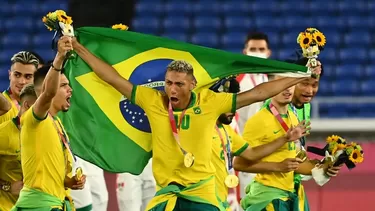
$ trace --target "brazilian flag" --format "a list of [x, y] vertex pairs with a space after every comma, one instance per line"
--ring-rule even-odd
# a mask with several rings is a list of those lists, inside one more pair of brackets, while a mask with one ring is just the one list
[[[75, 54], [75, 58], [68, 60], [65, 67], [67, 76], [73, 89], [73, 95], [71, 99], [71, 109], [67, 112], [60, 115], [69, 136], [74, 154], [102, 168], [107, 171], [116, 173], [127, 172], [134, 174], [140, 174], [152, 155], [151, 130], [146, 114], [141, 108], [133, 104], [111, 86], [99, 79], [86, 63]], [[192, 64], [197, 82], [196, 92], [211, 85], [220, 78], [241, 73], [294, 73], [307, 74], [307, 67], [276, 61], [251, 57], [217, 50], [176, 41], [165, 38], [148, 35], [127, 31], [116, 30], [108, 28], [84, 27], [76, 30], [77, 40], [99, 58], [111, 65], [118, 71], [120, 75], [134, 84], [146, 86], [160, 90], [164, 90], [164, 75], [168, 64], [174, 60], [185, 60]]]

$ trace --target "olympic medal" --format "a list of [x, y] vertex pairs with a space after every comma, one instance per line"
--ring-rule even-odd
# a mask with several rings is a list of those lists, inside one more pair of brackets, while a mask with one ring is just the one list
[[81, 166], [80, 168], [79, 166], [76, 170], [76, 176], [77, 180], [81, 180], [83, 173]]
[[228, 175], [225, 179], [225, 185], [229, 188], [234, 188], [238, 186], [239, 182], [239, 180], [237, 176], [232, 174], [230, 175]]
[[184, 159], [184, 163], [185, 167], [189, 168], [190, 167], [194, 164], [194, 156], [193, 154], [188, 152], [188, 153], [185, 154]]

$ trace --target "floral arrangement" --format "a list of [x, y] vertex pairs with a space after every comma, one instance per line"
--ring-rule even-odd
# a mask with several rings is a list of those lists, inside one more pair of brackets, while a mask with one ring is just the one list
[[126, 25], [119, 23], [121, 24], [116, 24], [112, 26], [112, 29], [120, 30], [124, 30], [124, 31], [128, 30], [129, 27]]
[[[297, 42], [300, 46], [302, 50], [303, 54], [304, 57], [309, 59], [308, 64], [312, 67], [316, 67], [318, 63], [316, 59], [322, 50], [323, 50], [326, 43], [326, 38], [323, 33], [318, 30], [315, 28], [307, 28], [304, 32], [300, 32], [297, 38]], [[320, 77], [317, 75], [313, 76], [316, 77]]]
[[314, 147], [308, 147], [307, 151], [326, 157], [323, 162], [333, 162], [335, 167], [345, 163], [348, 168], [350, 169], [354, 168], [356, 164], [362, 163], [364, 159], [364, 153], [362, 147], [358, 144], [354, 142], [347, 144], [346, 140], [338, 135], [333, 135], [326, 138], [327, 145], [322, 149]]
[[[60, 37], [65, 35], [74, 37], [74, 30], [72, 25], [73, 21], [71, 17], [67, 15], [65, 11], [61, 10], [57, 10], [54, 12], [50, 12], [45, 16], [42, 19], [42, 21], [47, 28], [47, 29], [51, 31], [55, 31], [55, 35], [52, 39], [52, 48], [57, 51], [57, 43]], [[70, 51], [70, 57], [73, 55]]]

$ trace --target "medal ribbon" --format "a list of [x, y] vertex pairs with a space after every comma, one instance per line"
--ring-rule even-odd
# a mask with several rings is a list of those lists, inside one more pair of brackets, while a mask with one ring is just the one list
[[20, 106], [21, 107], [18, 101], [14, 99], [12, 99], [11, 94], [12, 96], [12, 92], [10, 88], [10, 87], [6, 90], [5, 91], [5, 92], [15, 105], [16, 106], [18, 110], [20, 110]]
[[229, 174], [232, 172], [233, 167], [231, 151], [230, 142], [228, 134], [224, 127], [222, 127], [224, 131], [226, 138], [227, 142], [226, 146], [224, 140], [224, 139], [221, 132], [220, 131], [219, 127], [216, 124], [215, 128], [220, 138], [222, 147], [223, 149], [225, 162], [226, 164], [226, 168]]
[[51, 114], [51, 118], [55, 127], [55, 128], [59, 135], [60, 141], [63, 142], [63, 143], [65, 147], [71, 155], [76, 163], [76, 160], [77, 162], [76, 158], [72, 152], [69, 141], [69, 139], [66, 133], [65, 129], [64, 129], [59, 121], [60, 120], [56, 120], [58, 123], [61, 129], [61, 131], [59, 130], [57, 125], [54, 119]]
[[20, 118], [18, 115], [12, 119], [13, 122], [19, 130], [21, 129], [20, 124]]
[[[297, 118], [299, 122], [299, 118], [297, 110], [295, 106], [292, 103], [290, 104], [293, 112]], [[301, 137], [300, 139], [301, 147], [303, 150], [306, 142], [305, 137]], [[306, 110], [305, 105], [304, 103], [303, 114], [303, 120], [306, 120], [307, 112], [307, 108]]]
[[182, 148], [179, 138], [179, 136], [178, 132], [180, 129], [181, 124], [186, 111], [186, 109], [182, 111], [182, 112], [180, 116], [178, 125], [176, 125], [176, 122], [174, 117], [173, 112], [172, 106], [170, 100], [169, 103], [168, 112], [171, 126], [174, 138], [183, 154], [186, 155], [187, 153], [187, 151]]
[[282, 118], [280, 114], [277, 110], [275, 106], [271, 103], [270, 103], [269, 107], [272, 113], [276, 118], [283, 128], [286, 133], [289, 129], [288, 125], [285, 122]]

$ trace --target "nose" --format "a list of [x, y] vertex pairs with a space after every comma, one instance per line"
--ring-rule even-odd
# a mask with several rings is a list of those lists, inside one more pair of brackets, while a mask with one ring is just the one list
[[23, 85], [26, 84], [26, 79], [24, 77], [20, 77], [19, 82], [19, 83]]
[[170, 87], [171, 91], [171, 94], [176, 94], [177, 92], [176, 86], [175, 85], [171, 85], [171, 89]]
[[68, 93], [72, 93], [73, 91], [73, 90], [69, 85], [68, 87]]

